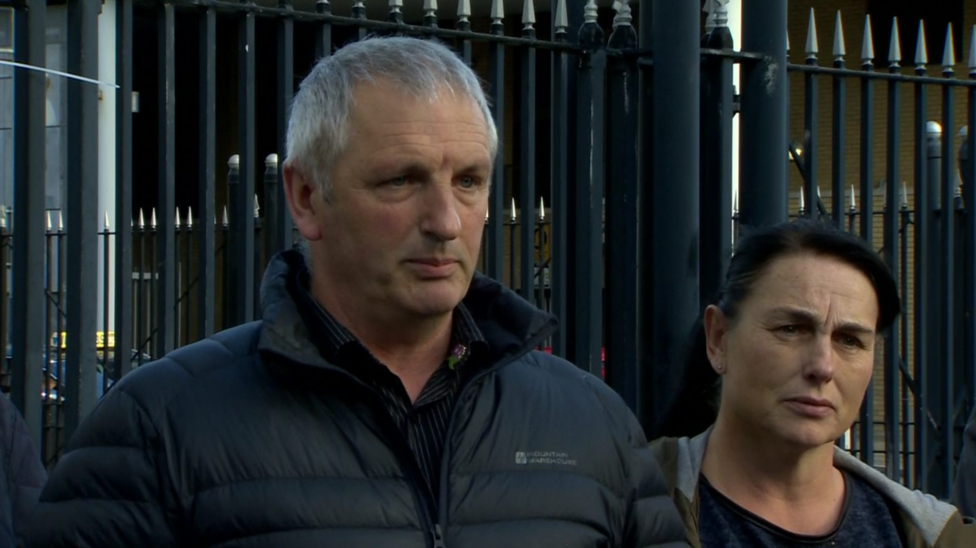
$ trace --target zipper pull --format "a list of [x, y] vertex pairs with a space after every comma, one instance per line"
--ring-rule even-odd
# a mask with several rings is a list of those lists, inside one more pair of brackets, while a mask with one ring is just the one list
[[435, 524], [433, 530], [434, 548], [446, 548], [443, 537], [441, 526], [439, 524]]

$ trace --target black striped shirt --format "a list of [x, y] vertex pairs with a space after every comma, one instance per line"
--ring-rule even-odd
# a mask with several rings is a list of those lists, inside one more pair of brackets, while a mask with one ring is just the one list
[[449, 422], [463, 378], [468, 376], [478, 365], [487, 348], [487, 342], [464, 305], [460, 303], [454, 310], [449, 354], [427, 382], [416, 400], [412, 403], [400, 379], [370, 353], [362, 343], [315, 300], [309, 291], [309, 272], [303, 268], [296, 276], [293, 285], [293, 295], [301, 313], [323, 358], [330, 363], [344, 369], [378, 392], [386, 408], [411, 448], [429, 492], [430, 498], [436, 506], [440, 479], [440, 466]]

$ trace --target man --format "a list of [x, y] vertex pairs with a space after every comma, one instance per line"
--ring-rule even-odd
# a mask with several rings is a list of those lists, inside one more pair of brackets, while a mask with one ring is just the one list
[[12, 402], [5, 396], [0, 393], [0, 547], [20, 546], [26, 529], [27, 521], [38, 501], [38, 497], [47, 478], [47, 473], [39, 457], [21, 414]]
[[493, 281], [475, 275], [497, 138], [477, 77], [449, 49], [430, 41], [387, 37], [352, 44], [318, 63], [297, 93], [289, 121], [285, 187], [294, 222], [307, 243], [305, 252], [283, 252], [269, 264], [262, 287], [262, 319], [180, 350], [127, 376], [110, 392], [73, 439], [42, 498], [33, 546], [464, 547], [641, 547], [682, 540], [684, 531], [638, 424], [611, 389], [566, 362], [532, 350], [555, 330], [554, 320]]

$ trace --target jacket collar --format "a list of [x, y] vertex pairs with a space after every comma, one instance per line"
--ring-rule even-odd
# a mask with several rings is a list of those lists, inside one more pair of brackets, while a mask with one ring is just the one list
[[[502, 365], [529, 351], [557, 328], [555, 317], [536, 308], [504, 286], [485, 276], [476, 273], [463, 302], [488, 343], [490, 364]], [[261, 286], [262, 329], [258, 344], [259, 351], [279, 355], [299, 364], [323, 368], [334, 368], [320, 356], [289, 290], [289, 281], [297, 269], [304, 267], [304, 259], [298, 250], [289, 250], [277, 254], [269, 261]]]

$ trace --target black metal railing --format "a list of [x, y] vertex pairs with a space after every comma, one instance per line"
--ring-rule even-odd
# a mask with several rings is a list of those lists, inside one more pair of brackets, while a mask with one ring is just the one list
[[[850, 438], [850, 450], [903, 483], [946, 496], [959, 449], [960, 429], [976, 397], [976, 219], [972, 184], [956, 198], [957, 180], [976, 181], [976, 162], [957, 162], [959, 121], [976, 128], [976, 81], [954, 78], [953, 39], [935, 78], [922, 42], [913, 70], [903, 70], [899, 53], [876, 72], [872, 40], [867, 32], [859, 70], [845, 68], [846, 51], [835, 46], [832, 66], [821, 66], [815, 40], [808, 39], [803, 63], [788, 63], [785, 1], [753, 0], [743, 7], [742, 51], [737, 51], [721, 5], [712, 6], [703, 39], [697, 2], [644, 2], [636, 23], [626, 0], [609, 10], [594, 3], [557, 1], [552, 14], [523, 13], [519, 23], [505, 17], [497, 0], [488, 15], [473, 15], [462, 1], [456, 18], [435, 11], [402, 12], [396, 2], [380, 16], [358, 1], [349, 14], [335, 14], [326, 0], [306, 12], [289, 1], [115, 0], [116, 63], [114, 84], [98, 86], [72, 79], [67, 91], [67, 209], [46, 228], [45, 185], [44, 74], [21, 68], [14, 73], [14, 204], [0, 235], [0, 285], [0, 340], [12, 350], [1, 377], [50, 463], [108, 385], [150, 358], [259, 316], [258, 282], [269, 256], [294, 242], [278, 161], [295, 84], [315, 60], [371, 33], [434, 37], [451, 45], [485, 80], [500, 138], [479, 268], [558, 317], [562, 329], [544, 346], [604, 378], [637, 414], [652, 437], [662, 417], [676, 402], [689, 330], [704, 303], [719, 289], [735, 240], [743, 228], [773, 222], [801, 214], [823, 216], [872, 242], [897, 273], [907, 313], [884, 340], [883, 359]], [[98, 92], [116, 95], [114, 204], [106, 204], [115, 225], [98, 227], [97, 121], [93, 115]], [[43, 0], [0, 0], [14, 9], [16, 61], [44, 68], [47, 3]], [[68, 73], [97, 79], [85, 52], [97, 50], [97, 3], [67, 0]], [[789, 109], [803, 109], [803, 122], [791, 131]], [[976, 139], [968, 139], [961, 156], [976, 158]], [[926, 124], [939, 108], [943, 133]], [[945, 222], [940, 204], [953, 204], [953, 222]], [[135, 117], [133, 91], [140, 91], [143, 112]], [[738, 152], [733, 148], [735, 117], [740, 119]], [[819, 108], [829, 92], [831, 110]], [[136, 64], [137, 53], [155, 62]], [[734, 88], [733, 67], [743, 74]]]

